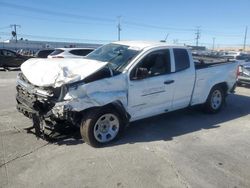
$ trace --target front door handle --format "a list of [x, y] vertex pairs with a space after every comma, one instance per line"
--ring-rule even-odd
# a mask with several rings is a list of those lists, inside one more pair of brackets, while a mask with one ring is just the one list
[[175, 83], [174, 82], [174, 80], [168, 80], [163, 83], [168, 85], [169, 84]]

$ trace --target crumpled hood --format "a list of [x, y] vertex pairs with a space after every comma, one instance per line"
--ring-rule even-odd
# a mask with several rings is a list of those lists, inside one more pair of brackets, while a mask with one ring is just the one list
[[109, 62], [102, 62], [94, 60], [84, 59], [61, 59], [57, 58], [53, 59], [47, 59], [33, 58], [28, 60], [21, 65], [21, 69], [26, 78], [33, 84], [37, 86], [46, 87], [50, 86], [55, 87], [59, 87], [64, 84], [69, 83], [75, 82], [83, 79], [96, 72], [105, 66]]

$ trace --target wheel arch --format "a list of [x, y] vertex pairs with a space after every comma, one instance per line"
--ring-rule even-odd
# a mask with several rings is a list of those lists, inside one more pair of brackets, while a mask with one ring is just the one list
[[117, 100], [115, 101], [114, 101], [103, 106], [97, 106], [86, 109], [85, 109], [82, 111], [81, 112], [82, 116], [84, 116], [84, 114], [88, 113], [93, 110], [100, 110], [108, 108], [112, 109], [116, 109], [115, 110], [120, 116], [124, 124], [126, 125], [128, 124], [131, 117], [131, 116], [126, 110], [124, 106], [121, 101]]
[[226, 82], [220, 82], [222, 83], [218, 83], [214, 85], [211, 87], [210, 88], [209, 92], [207, 93], [206, 100], [206, 102], [212, 89], [216, 87], [221, 87], [224, 92], [225, 97], [226, 96], [229, 88]]
[[[216, 84], [209, 90], [209, 93], [206, 99], [206, 102], [202, 104], [204, 112], [209, 113], [213, 113], [211, 114], [218, 113], [220, 111], [223, 106], [224, 102], [225, 104], [225, 99], [228, 88], [227, 84], [224, 82]], [[213, 102], [212, 98], [214, 93], [216, 90], [220, 90], [221, 94], [221, 99], [218, 103], [218, 101]]]

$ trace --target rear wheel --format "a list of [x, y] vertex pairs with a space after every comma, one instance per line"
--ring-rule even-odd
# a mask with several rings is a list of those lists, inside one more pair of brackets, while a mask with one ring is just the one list
[[83, 117], [80, 128], [81, 135], [84, 141], [88, 144], [94, 147], [96, 147], [101, 146], [114, 140], [118, 138], [124, 127], [123, 122], [122, 122], [119, 114], [115, 111], [111, 109], [98, 109], [100, 110], [95, 109], [90, 111]]
[[204, 105], [205, 111], [209, 113], [216, 113], [220, 111], [225, 101], [225, 92], [220, 86], [216, 86], [212, 88], [205, 104]]

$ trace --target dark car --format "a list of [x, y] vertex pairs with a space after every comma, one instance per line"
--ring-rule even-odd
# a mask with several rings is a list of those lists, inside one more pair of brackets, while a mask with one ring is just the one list
[[238, 56], [237, 55], [236, 60], [247, 61], [245, 62], [250, 62], [250, 54], [242, 54]]
[[38, 58], [47, 58], [49, 54], [50, 55], [54, 50], [55, 49], [42, 49], [44, 50], [40, 50], [36, 53], [35, 57]]
[[13, 51], [5, 49], [0, 49], [0, 68], [8, 69], [9, 68], [16, 68], [20, 67], [22, 63], [28, 59], [30, 57], [23, 56]]

